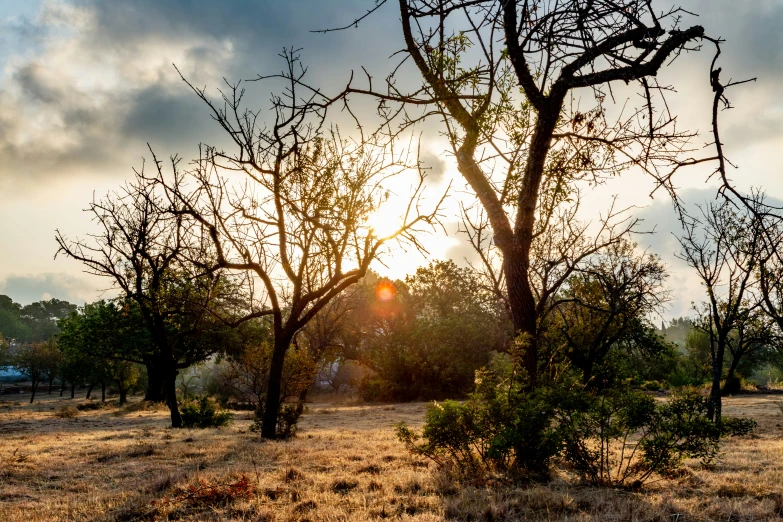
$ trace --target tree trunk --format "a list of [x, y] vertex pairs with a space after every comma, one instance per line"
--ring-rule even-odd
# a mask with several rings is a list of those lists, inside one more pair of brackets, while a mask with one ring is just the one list
[[94, 383], [90, 382], [87, 389], [86, 394], [86, 399], [90, 399], [92, 390], [94, 386]]
[[722, 375], [724, 354], [725, 352], [725, 344], [719, 339], [714, 353], [712, 359], [712, 384], [710, 394], [710, 403], [708, 407], [708, 416], [713, 422], [720, 423], [722, 412], [722, 400], [720, 383]]
[[32, 404], [34, 400], [38, 384], [37, 382], [33, 381], [32, 384], [32, 393], [30, 401], [30, 404]]
[[268, 439], [274, 439], [278, 435], [276, 431], [280, 407], [282, 376], [285, 357], [286, 353], [291, 341], [291, 336], [282, 336], [281, 340], [276, 338], [271, 361], [267, 394], [262, 423], [262, 437]]
[[178, 373], [172, 363], [168, 376], [165, 380], [167, 393], [167, 402], [170, 412], [172, 428], [182, 428], [182, 423], [181, 416], [178, 407], [176, 392], [176, 380]]
[[127, 389], [125, 388], [120, 387], [119, 390], [119, 406], [123, 406], [126, 402], [127, 396]]
[[101, 384], [101, 402], [105, 402], [106, 398], [106, 385], [103, 381]]
[[164, 377], [163, 364], [158, 359], [145, 362], [148, 380], [144, 400], [154, 402], [167, 402], [168, 397], [167, 386]]
[[53, 385], [55, 379], [54, 378], [50, 378], [48, 382], [48, 393], [46, 394], [50, 394], [52, 393]]
[[739, 357], [734, 357], [727, 372], [727, 374], [722, 392], [723, 396], [729, 395], [733, 395], [739, 391], [739, 385], [735, 386], [736, 371], [739, 361]]
[[65, 379], [63, 379], [61, 380], [60, 397], [62, 397], [63, 396], [65, 388], [66, 388], [66, 383]]
[[73, 381], [71, 382], [70, 391], [70, 398], [73, 399], [75, 398], [75, 382]]
[[529, 257], [529, 248], [522, 247], [515, 249], [515, 255], [504, 255], [504, 267], [515, 335], [521, 337], [523, 351], [522, 356], [522, 363], [526, 373], [525, 388], [532, 389], [536, 386], [538, 368], [537, 317], [535, 299], [528, 279]]

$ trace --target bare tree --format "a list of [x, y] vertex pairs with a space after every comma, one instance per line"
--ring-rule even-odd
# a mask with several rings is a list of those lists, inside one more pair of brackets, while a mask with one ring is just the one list
[[[727, 104], [725, 89], [740, 82], [722, 85], [713, 60], [709, 77], [716, 95], [713, 105], [716, 155], [695, 158], [689, 140], [695, 133], [680, 131], [663, 95], [674, 88], [658, 82], [657, 73], [685, 51], [696, 50], [702, 41], [713, 42], [719, 54], [721, 41], [707, 36], [702, 26], [681, 27], [684, 10], [673, 8], [659, 13], [648, 0], [398, 0], [405, 53], [401, 62], [379, 90], [367, 74], [367, 88], [350, 86], [349, 91], [377, 97], [381, 115], [399, 122], [396, 132], [432, 115], [441, 119], [458, 168], [486, 214], [495, 245], [503, 258], [503, 276], [515, 329], [527, 337], [524, 363], [533, 387], [538, 369], [538, 304], [532, 272], [534, 242], [543, 229], [536, 223], [547, 220], [560, 203], [567, 200], [580, 183], [595, 183], [633, 167], [653, 177], [657, 186], [677, 197], [671, 178], [681, 167], [717, 160], [719, 173], [729, 188], [725, 160], [718, 136], [717, 113], [721, 104]], [[411, 62], [424, 81], [420, 89], [404, 90], [401, 72]], [[388, 2], [383, 1], [353, 23], [359, 22]], [[619, 94], [626, 102], [611, 105]]]
[[[416, 162], [409, 161], [410, 146], [398, 151], [394, 141], [382, 141], [383, 133], [371, 133], [351, 139], [342, 136], [337, 126], [327, 124], [327, 110], [338, 101], [345, 101], [343, 94], [331, 99], [304, 83], [305, 72], [294, 50], [283, 53], [288, 68], [283, 73], [270, 77], [259, 77], [258, 81], [284, 81], [285, 87], [281, 95], [275, 95], [269, 121], [260, 112], [244, 108], [242, 102], [245, 92], [241, 84], [229, 84], [221, 93], [221, 102], [213, 102], [202, 88], [191, 87], [229, 137], [233, 152], [210, 146], [201, 146], [201, 154], [184, 173], [173, 159], [174, 180], [167, 179], [158, 161], [158, 181], [166, 188], [173, 214], [187, 217], [199, 225], [210, 245], [213, 262], [193, 261], [207, 273], [224, 269], [250, 273], [258, 284], [251, 312], [234, 324], [253, 318], [270, 316], [274, 338], [262, 424], [262, 437], [275, 438], [280, 407], [281, 380], [286, 354], [295, 337], [326, 305], [365, 275], [372, 261], [382, 254], [386, 243], [397, 240], [419, 248], [416, 234], [425, 225], [435, 225], [442, 197], [426, 211], [421, 209], [425, 175]], [[408, 171], [419, 174], [407, 205], [401, 209], [399, 225], [395, 231], [382, 237], [367, 222], [389, 195], [384, 183], [390, 176]], [[190, 182], [195, 188], [190, 191], [185, 184]]]
[[686, 226], [683, 236], [678, 238], [682, 248], [679, 256], [695, 269], [705, 288], [707, 300], [695, 308], [700, 318], [695, 325], [709, 336], [712, 365], [712, 377], [710, 417], [719, 422], [721, 417], [721, 388], [726, 350], [732, 342], [732, 337], [738, 328], [744, 330], [744, 325], [761, 305], [758, 295], [758, 274], [765, 228], [757, 216], [727, 201], [709, 203], [702, 211], [702, 220], [692, 222]]
[[149, 336], [151, 347], [141, 347], [133, 352], [121, 355], [126, 360], [146, 365], [149, 380], [145, 400], [166, 401], [170, 409], [173, 428], [181, 426], [176, 394], [176, 377], [179, 370], [189, 367], [223, 348], [214, 333], [228, 330], [210, 311], [221, 307], [224, 316], [230, 316], [238, 298], [236, 285], [229, 283], [228, 278], [217, 272], [206, 275], [200, 274], [185, 259], [194, 259], [202, 254], [199, 242], [194, 240], [193, 224], [184, 218], [184, 214], [174, 212], [156, 186], [144, 178], [143, 172], [138, 172], [134, 180], [120, 190], [92, 203], [88, 209], [98, 226], [98, 232], [85, 239], [70, 240], [58, 230], [56, 237], [59, 247], [58, 252], [84, 263], [88, 273], [108, 278], [126, 301], [126, 315], [138, 311]]

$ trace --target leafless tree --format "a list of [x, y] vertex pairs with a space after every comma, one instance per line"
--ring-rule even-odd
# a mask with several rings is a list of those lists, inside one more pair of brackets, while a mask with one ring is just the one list
[[[702, 26], [682, 27], [682, 18], [688, 13], [681, 9], [656, 11], [651, 0], [397, 0], [404, 46], [402, 61], [379, 89], [367, 73], [367, 87], [350, 86], [348, 91], [377, 97], [381, 116], [398, 122], [395, 133], [433, 115], [441, 120], [459, 170], [486, 214], [494, 243], [503, 259], [503, 277], [515, 330], [527, 337], [524, 364], [534, 387], [539, 362], [537, 342], [539, 301], [534, 288], [533, 264], [535, 239], [542, 229], [537, 223], [544, 221], [583, 183], [596, 183], [633, 167], [651, 175], [658, 189], [666, 190], [677, 200], [672, 177], [681, 167], [714, 161], [727, 189], [732, 189], [726, 171], [727, 163], [719, 140], [717, 118], [720, 105], [726, 106], [725, 89], [740, 82], [721, 83], [715, 60], [710, 67], [710, 81], [716, 96], [712, 105], [716, 154], [699, 157], [689, 140], [696, 134], [678, 129], [664, 95], [674, 87], [657, 82], [657, 73], [685, 51], [697, 50], [704, 41], [714, 44], [719, 54], [721, 41], [707, 36]], [[405, 90], [402, 72], [411, 64], [424, 81], [421, 87]], [[381, 0], [369, 12], [354, 21], [353, 26], [391, 1]], [[613, 106], [619, 95], [623, 101]]]
[[[214, 262], [193, 261], [206, 273], [225, 269], [250, 274], [257, 283], [252, 311], [234, 323], [265, 316], [271, 317], [274, 342], [262, 423], [262, 437], [275, 438], [280, 405], [282, 372], [286, 354], [295, 337], [331, 301], [364, 276], [373, 260], [383, 253], [386, 243], [397, 241], [420, 248], [417, 233], [437, 222], [437, 213], [443, 198], [436, 198], [423, 210], [424, 172], [409, 156], [416, 152], [412, 146], [398, 147], [396, 141], [383, 141], [386, 133], [372, 132], [348, 139], [326, 119], [330, 108], [338, 104], [350, 114], [343, 92], [330, 99], [304, 81], [306, 69], [301, 66], [296, 50], [283, 53], [287, 68], [279, 75], [257, 78], [262, 82], [283, 81], [284, 89], [272, 98], [273, 108], [268, 119], [263, 111], [243, 108], [244, 86], [227, 83], [219, 102], [211, 100], [204, 89], [188, 84], [209, 109], [213, 117], [226, 133], [234, 152], [202, 144], [199, 157], [183, 172], [173, 158], [173, 177], [164, 176], [162, 164], [156, 160], [159, 183], [166, 188], [173, 214], [188, 218], [200, 226]], [[386, 179], [408, 171], [419, 175], [406, 206], [400, 210], [400, 224], [394, 232], [381, 236], [371, 226], [368, 221], [387, 198]]]
[[189, 367], [223, 348], [208, 332], [226, 328], [209, 311], [220, 308], [225, 316], [231, 316], [237, 305], [237, 284], [229, 284], [227, 277], [219, 273], [205, 275], [197, 272], [186, 259], [198, 258], [203, 253], [199, 242], [194, 240], [194, 224], [186, 219], [183, 213], [174, 211], [159, 189], [139, 172], [132, 181], [119, 190], [91, 203], [88, 210], [99, 230], [86, 238], [71, 240], [58, 230], [56, 237], [59, 247], [58, 252], [83, 263], [89, 273], [108, 279], [129, 306], [137, 307], [150, 338], [151, 350], [141, 346], [138, 353], [123, 355], [128, 360], [145, 363], [149, 380], [145, 400], [166, 401], [171, 411], [172, 427], [181, 427], [181, 421], [176, 398], [176, 377], [179, 370]]
[[723, 374], [726, 351], [738, 329], [745, 330], [745, 324], [762, 304], [758, 296], [758, 274], [764, 238], [764, 227], [757, 216], [725, 200], [711, 203], [702, 209], [702, 218], [687, 225], [683, 235], [678, 238], [682, 248], [679, 256], [695, 269], [706, 291], [706, 301], [695, 306], [700, 319], [695, 325], [709, 336], [712, 365], [712, 377], [710, 417], [719, 422], [721, 416], [721, 389], [720, 384]]

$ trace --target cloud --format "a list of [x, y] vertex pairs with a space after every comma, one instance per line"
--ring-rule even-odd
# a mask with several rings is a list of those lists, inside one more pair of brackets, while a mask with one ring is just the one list
[[422, 167], [428, 175], [428, 179], [433, 183], [437, 184], [443, 180], [446, 169], [446, 161], [434, 152], [427, 150], [422, 153], [419, 159]]
[[0, 281], [0, 294], [9, 295], [14, 301], [24, 305], [34, 302], [54, 298], [61, 299], [72, 303], [81, 304], [94, 301], [100, 297], [98, 288], [84, 279], [63, 273], [42, 273], [33, 275], [9, 275]]

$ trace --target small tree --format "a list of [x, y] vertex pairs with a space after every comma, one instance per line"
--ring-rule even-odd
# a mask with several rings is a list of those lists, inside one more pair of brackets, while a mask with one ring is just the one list
[[[244, 89], [239, 84], [229, 85], [220, 102], [213, 102], [204, 90], [190, 86], [228, 136], [235, 150], [231, 153], [213, 146], [201, 146], [200, 154], [187, 172], [180, 172], [177, 158], [173, 159], [174, 180], [167, 180], [158, 161], [158, 182], [164, 187], [171, 204], [167, 210], [174, 219], [187, 219], [201, 227], [198, 237], [208, 238], [211, 257], [191, 260], [208, 274], [227, 269], [251, 275], [259, 287], [260, 301], [250, 301], [249, 312], [235, 323], [268, 315], [272, 321], [273, 343], [262, 435], [267, 438], [276, 438], [285, 359], [295, 337], [330, 301], [362, 278], [388, 242], [401, 239], [418, 246], [414, 233], [423, 225], [433, 225], [441, 199], [427, 213], [420, 209], [424, 175], [417, 163], [407, 161], [409, 150], [397, 151], [392, 143], [384, 142], [380, 133], [360, 134], [355, 140], [346, 139], [336, 126], [326, 124], [327, 109], [344, 96], [326, 98], [320, 90], [303, 86], [304, 71], [295, 52], [284, 52], [287, 68], [281, 75], [258, 80], [283, 80], [286, 90], [272, 98], [273, 109], [267, 121], [261, 113], [243, 108]], [[398, 228], [388, 235], [377, 234], [368, 220], [389, 195], [383, 184], [386, 178], [409, 169], [420, 174], [413, 194], [401, 212]], [[239, 190], [228, 181], [228, 172], [245, 176], [249, 184]], [[184, 180], [196, 187], [189, 191]]]
[[57, 370], [61, 360], [61, 353], [57, 348], [53, 340], [41, 343], [30, 343], [20, 346], [13, 360], [14, 365], [20, 372], [31, 381], [32, 391], [30, 402], [32, 404], [34, 400], [39, 384], [48, 380], [51, 375], [57, 375]]
[[738, 209], [728, 201], [711, 203], [702, 209], [702, 222], [692, 222], [679, 239], [682, 249], [679, 256], [695, 270], [705, 288], [707, 300], [697, 310], [701, 320], [695, 325], [709, 336], [712, 367], [712, 376], [710, 418], [719, 422], [721, 417], [721, 385], [727, 348], [738, 331], [746, 331], [746, 322], [762, 304], [754, 292], [757, 288], [764, 232], [763, 224], [755, 214]]
[[[181, 426], [175, 390], [177, 371], [204, 360], [225, 347], [221, 343], [229, 343], [233, 334], [225, 323], [216, 317], [214, 309], [230, 320], [241, 300], [241, 290], [218, 271], [202, 274], [185, 258], [195, 258], [203, 254], [198, 243], [190, 233], [192, 226], [181, 214], [166, 211], [156, 184], [149, 182], [139, 172], [133, 181], [119, 191], [91, 204], [89, 209], [100, 230], [88, 240], [71, 241], [58, 231], [56, 238], [60, 248], [58, 252], [82, 262], [92, 274], [110, 279], [123, 296], [119, 306], [107, 305], [95, 309], [93, 331], [114, 336], [109, 320], [118, 315], [137, 335], [142, 329], [146, 336], [145, 342], [126, 346], [122, 354], [113, 353], [112, 357], [143, 364], [147, 367], [148, 385], [145, 399], [168, 402], [173, 427]], [[106, 344], [92, 343], [93, 351]]]

